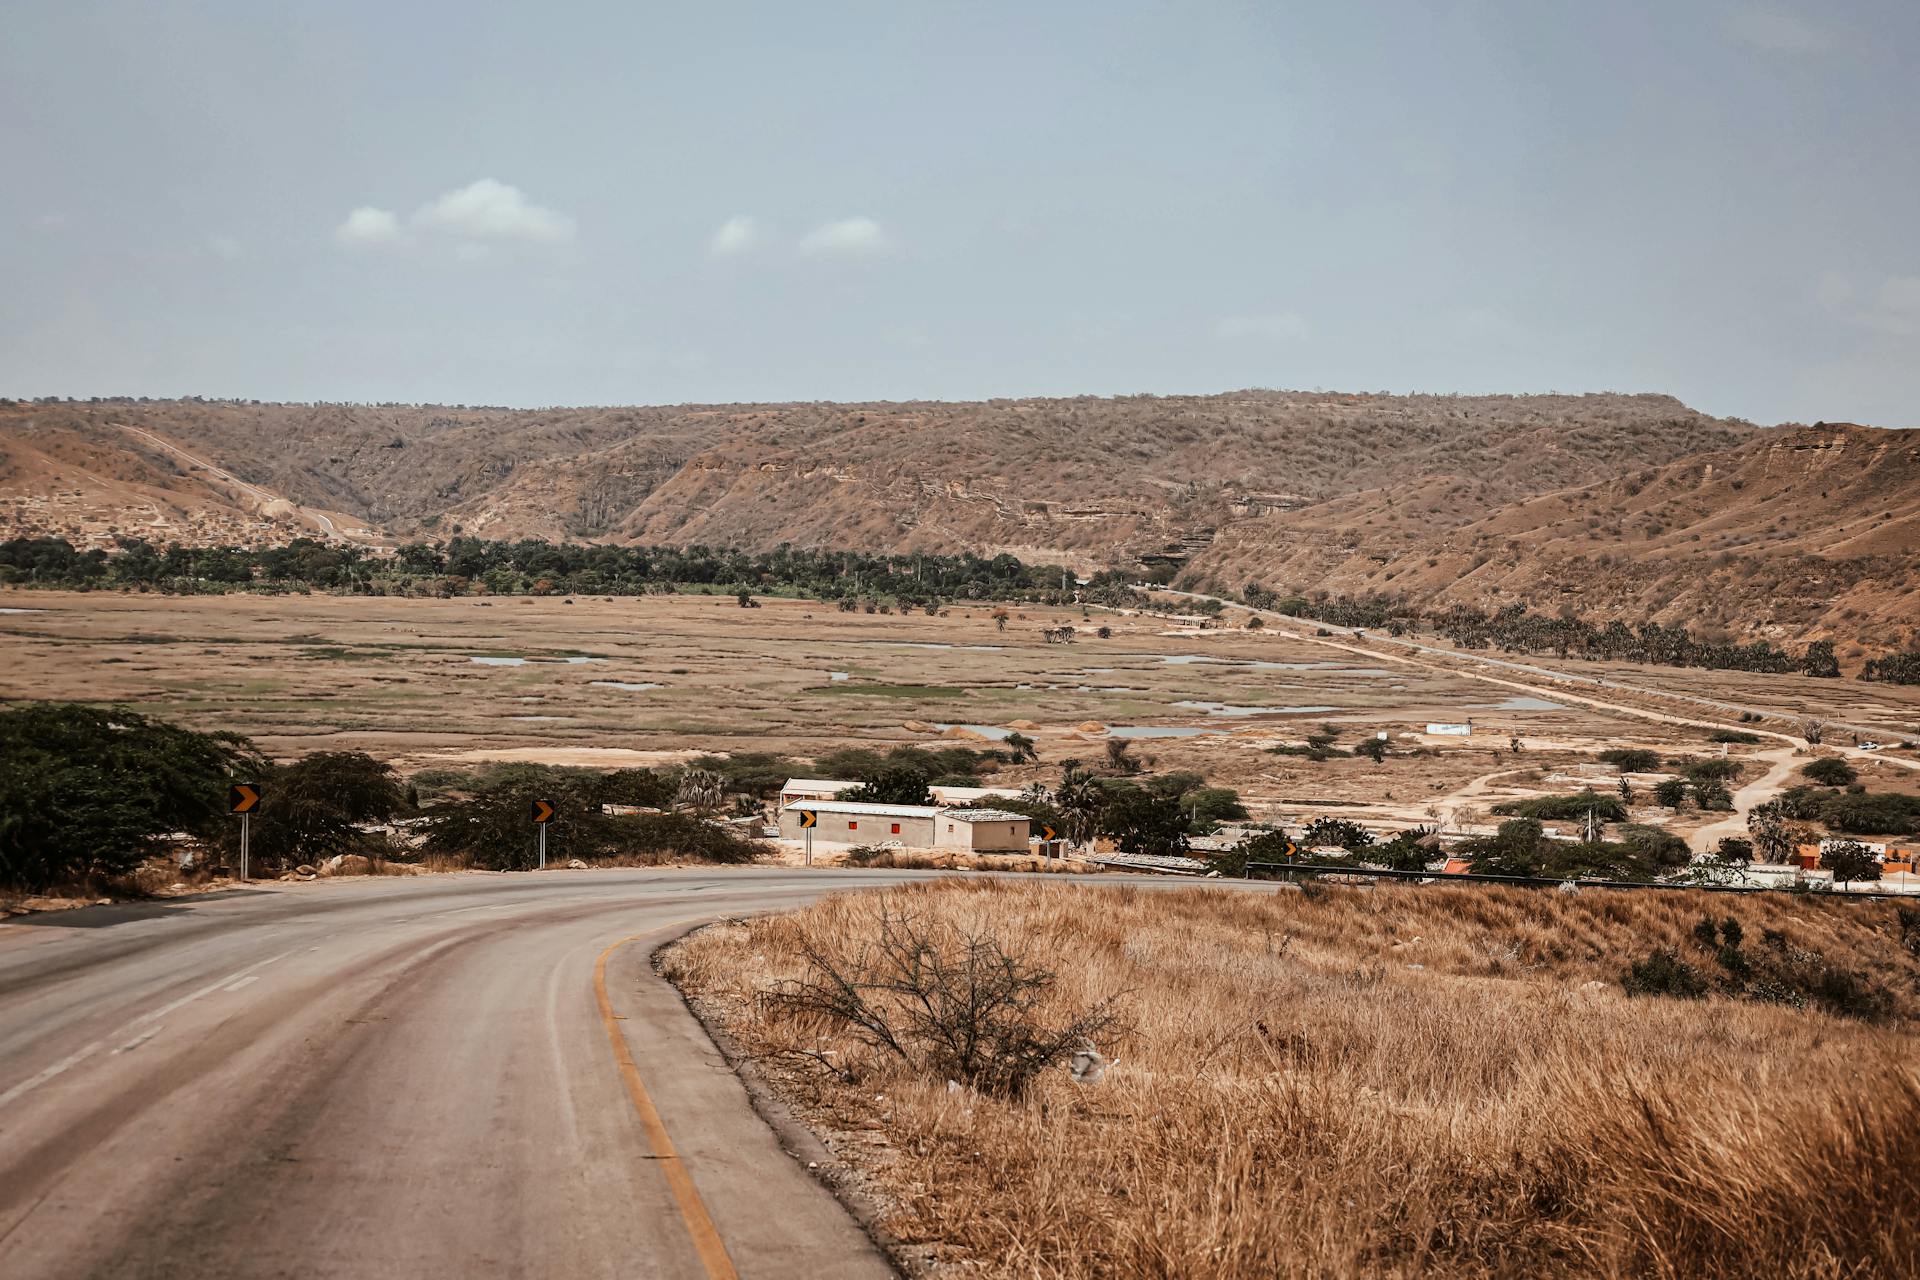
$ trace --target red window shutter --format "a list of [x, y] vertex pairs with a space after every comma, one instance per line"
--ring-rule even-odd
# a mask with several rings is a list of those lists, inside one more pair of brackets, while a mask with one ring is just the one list
[[899, 834], [901, 830], [901, 827], [899, 823], [891, 823], [891, 834]]
[[851, 819], [848, 823], [848, 830], [858, 830], [858, 822]]

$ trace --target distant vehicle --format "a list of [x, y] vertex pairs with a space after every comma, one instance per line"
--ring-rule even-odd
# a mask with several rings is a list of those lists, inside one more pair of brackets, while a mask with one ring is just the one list
[[1883, 748], [1883, 744], [1877, 741], [1868, 741], [1859, 744], [1859, 749], [1869, 751], [1879, 750]]

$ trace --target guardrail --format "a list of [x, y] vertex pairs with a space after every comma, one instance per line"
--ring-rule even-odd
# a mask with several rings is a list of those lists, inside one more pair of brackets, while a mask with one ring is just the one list
[[1764, 885], [1685, 884], [1597, 879], [1569, 879], [1484, 873], [1446, 873], [1304, 863], [1248, 862], [1246, 866], [1248, 880], [1255, 868], [1289, 872], [1342, 875], [1361, 875], [1387, 879], [1448, 883], [1459, 881], [1504, 884], [1525, 887], [1558, 888], [1563, 887], [1636, 890], [1696, 891], [1734, 893], [1809, 893], [1825, 898], [1857, 898], [1920, 901], [1920, 894], [1912, 893], [1818, 889], [1779, 889]]

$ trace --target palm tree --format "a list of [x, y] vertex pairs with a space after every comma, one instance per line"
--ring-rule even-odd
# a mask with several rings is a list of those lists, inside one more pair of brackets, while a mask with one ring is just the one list
[[1037, 760], [1034, 740], [1019, 732], [1011, 732], [1003, 739], [1003, 743], [1010, 753], [1010, 762], [1015, 764]]
[[681, 775], [676, 794], [676, 805], [703, 813], [717, 811], [723, 803], [726, 787], [726, 779], [715, 771], [691, 767]]
[[1073, 845], [1085, 845], [1097, 834], [1099, 817], [1105, 803], [1105, 792], [1093, 774], [1071, 762], [1066, 768], [1054, 793], [1054, 803], [1062, 815], [1063, 834]]

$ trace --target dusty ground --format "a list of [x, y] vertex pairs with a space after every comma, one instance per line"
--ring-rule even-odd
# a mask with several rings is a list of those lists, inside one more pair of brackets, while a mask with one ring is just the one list
[[[282, 756], [321, 748], [365, 750], [409, 768], [509, 759], [604, 767], [671, 763], [701, 751], [774, 750], [807, 757], [845, 745], [988, 740], [961, 726], [1020, 727], [1039, 742], [1041, 765], [1001, 770], [999, 784], [1055, 779], [1063, 759], [1098, 759], [1110, 728], [1142, 733], [1133, 750], [1155, 768], [1195, 770], [1244, 792], [1259, 816], [1310, 817], [1333, 801], [1386, 827], [1452, 815], [1462, 823], [1504, 797], [1615, 783], [1593, 753], [1618, 744], [1717, 755], [1701, 730], [1543, 698], [1443, 671], [1378, 661], [1279, 634], [1181, 629], [1157, 618], [1022, 607], [999, 632], [987, 607], [956, 607], [943, 617], [843, 613], [816, 603], [772, 599], [745, 611], [729, 597], [419, 599], [241, 595], [197, 597], [7, 591], [0, 596], [0, 697], [117, 701], [206, 728], [236, 728]], [[1857, 712], [1864, 698], [1900, 707], [1920, 703], [1920, 695], [1847, 681], [1814, 682], [1664, 671], [1658, 678], [1731, 693], [1829, 694]], [[1346, 745], [1385, 730], [1395, 753], [1383, 766], [1345, 757], [1317, 763], [1268, 753], [1328, 723]], [[1425, 737], [1426, 723], [1472, 718], [1473, 738]], [[1040, 631], [1070, 623], [1081, 633], [1074, 645], [1046, 645]], [[1647, 809], [1641, 816], [1687, 830], [1705, 820]]]

